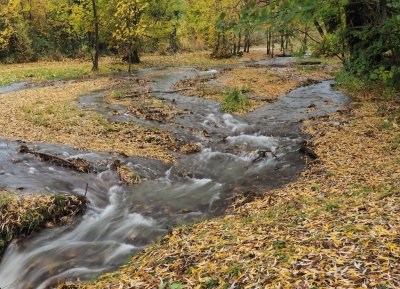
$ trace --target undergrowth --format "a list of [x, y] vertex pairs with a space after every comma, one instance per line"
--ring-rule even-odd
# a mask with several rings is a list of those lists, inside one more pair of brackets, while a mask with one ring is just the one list
[[335, 75], [337, 86], [339, 87], [349, 94], [353, 95], [374, 101], [378, 106], [377, 115], [384, 117], [387, 117], [389, 122], [399, 123], [400, 119], [400, 91], [393, 86], [389, 86], [380, 81], [372, 81], [368, 79], [359, 77], [345, 70], [341, 70]]
[[239, 90], [235, 89], [224, 94], [224, 100], [222, 105], [222, 109], [224, 112], [231, 113], [239, 112], [244, 111], [250, 106], [250, 102], [248, 98]]

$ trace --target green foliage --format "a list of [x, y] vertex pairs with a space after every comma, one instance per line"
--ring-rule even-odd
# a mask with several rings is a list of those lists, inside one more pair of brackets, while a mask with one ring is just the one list
[[224, 99], [222, 106], [222, 110], [225, 112], [229, 113], [233, 113], [243, 111], [250, 105], [249, 99], [244, 95], [243, 96], [242, 91], [236, 89], [226, 93], [225, 92]]
[[219, 285], [219, 281], [218, 279], [214, 279], [212, 278], [208, 280], [205, 283], [205, 288], [213, 288], [218, 286]]
[[162, 283], [159, 287], [159, 289], [182, 289], [186, 287], [180, 283], [181, 282], [175, 281], [171, 283], [167, 282]]
[[335, 201], [328, 201], [326, 204], [325, 209], [326, 211], [331, 212], [336, 210], [340, 208], [341, 206], [341, 204], [339, 202]]
[[314, 191], [317, 191], [320, 187], [320, 185], [314, 183], [311, 185], [311, 189]]
[[[400, 88], [400, 2], [394, 1], [375, 0], [366, 2], [353, 0], [326, 1], [322, 0], [259, 1], [253, 0], [206, 0], [202, 1], [188, 0], [96, 0], [100, 30], [100, 47], [103, 53], [113, 54], [118, 53], [130, 59], [134, 56], [134, 62], [139, 61], [139, 53], [143, 51], [158, 51], [162, 54], [173, 53], [181, 48], [197, 49], [212, 48], [214, 57], [223, 58], [241, 54], [248, 51], [254, 34], [267, 34], [267, 44], [269, 51], [278, 43], [283, 54], [296, 40], [299, 56], [311, 50], [315, 56], [336, 56], [341, 59], [348, 72], [359, 77], [382, 83], [387, 87]], [[91, 0], [74, 1], [66, 0], [38, 0], [34, 1], [14, 0], [0, 2], [0, 62], [20, 62], [33, 61], [43, 57], [60, 60], [64, 57], [89, 56], [93, 46], [94, 24]]]

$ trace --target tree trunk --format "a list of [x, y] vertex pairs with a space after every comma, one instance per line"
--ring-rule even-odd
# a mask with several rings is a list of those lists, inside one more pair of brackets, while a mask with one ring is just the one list
[[233, 46], [232, 55], [236, 55], [237, 53], [237, 48], [236, 35], [234, 35], [233, 42]]
[[319, 33], [321, 37], [324, 37], [324, 32], [321, 26], [317, 20], [314, 20], [314, 25]]
[[239, 32], [238, 40], [237, 47], [237, 54], [240, 54], [241, 46], [241, 41], [242, 35], [241, 37], [241, 32]]
[[250, 49], [250, 39], [249, 35], [246, 35], [245, 38], [244, 43], [245, 41], [244, 46], [244, 51], [245, 53], [249, 53]]
[[303, 41], [302, 47], [303, 46], [302, 50], [305, 52], [307, 52], [307, 45], [308, 47], [307, 39], [308, 35], [307, 37], [307, 31], [305, 31]]
[[92, 67], [92, 71], [98, 71], [99, 69], [99, 44], [99, 25], [97, 12], [97, 8], [96, 1], [94, 0], [92, 0], [93, 16], [95, 28], [95, 35], [94, 44], [95, 54], [92, 58], [93, 65]]
[[170, 35], [169, 40], [169, 49], [174, 53], [178, 51], [179, 49], [177, 38], [177, 29], [175, 26], [174, 28]]
[[362, 44], [362, 40], [353, 32], [357, 31], [357, 27], [363, 27], [365, 23], [363, 17], [364, 12], [363, 5], [361, 2], [350, 0], [348, 4], [347, 4], [345, 8], [346, 18], [347, 29], [346, 34], [346, 38], [347, 44], [350, 50], [350, 62], [354, 62], [358, 58]]

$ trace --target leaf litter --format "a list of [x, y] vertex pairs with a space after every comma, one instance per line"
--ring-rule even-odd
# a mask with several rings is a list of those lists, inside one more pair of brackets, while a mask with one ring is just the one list
[[291, 288], [295, 289], [312, 288], [400, 288], [400, 161], [399, 128], [395, 121], [384, 125], [387, 116], [378, 114], [379, 104], [359, 94], [356, 104], [327, 117], [315, 118], [304, 123], [304, 129], [312, 138], [312, 148], [319, 157], [316, 161], [308, 158], [308, 168], [297, 181], [282, 188], [269, 192], [249, 203], [238, 197], [223, 217], [177, 228], [171, 234], [134, 257], [116, 272], [102, 275], [93, 282], [64, 285], [60, 288], [173, 288], [178, 285], [182, 288]]

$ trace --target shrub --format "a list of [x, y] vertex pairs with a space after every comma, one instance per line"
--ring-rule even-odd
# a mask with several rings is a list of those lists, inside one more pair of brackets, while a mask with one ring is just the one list
[[236, 89], [225, 93], [222, 108], [223, 111], [229, 113], [233, 113], [243, 111], [247, 108], [249, 107], [250, 103], [249, 99], [244, 95], [243, 96], [242, 91]]

